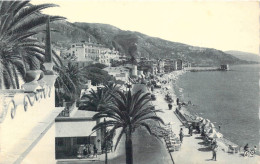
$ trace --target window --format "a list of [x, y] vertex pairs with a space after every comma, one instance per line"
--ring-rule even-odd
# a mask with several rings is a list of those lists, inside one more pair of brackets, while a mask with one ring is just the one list
[[56, 138], [56, 145], [59, 146], [63, 146], [64, 145], [64, 141], [63, 138]]
[[88, 140], [88, 137], [77, 137], [77, 144], [79, 145], [83, 144], [87, 144]]

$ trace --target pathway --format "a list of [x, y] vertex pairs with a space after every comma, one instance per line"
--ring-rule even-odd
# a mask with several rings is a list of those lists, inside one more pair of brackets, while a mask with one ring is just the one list
[[193, 136], [189, 136], [188, 133], [188, 129], [184, 127], [177, 117], [174, 113], [174, 109], [175, 110], [177, 106], [174, 103], [172, 110], [168, 110], [168, 104], [165, 102], [164, 97], [160, 90], [156, 89], [153, 94], [155, 94], [157, 99], [152, 103], [155, 105], [156, 109], [162, 109], [164, 113], [158, 113], [157, 115], [164, 119], [165, 123], [173, 122], [172, 128], [173, 132], [178, 135], [181, 127], [184, 131], [184, 137], [182, 146], [180, 151], [172, 152], [173, 159], [176, 164], [194, 164], [211, 163], [232, 164], [232, 163], [236, 164], [240, 163], [247, 164], [255, 164], [260, 163], [260, 159], [259, 156], [255, 157], [245, 158], [239, 154], [231, 154], [224, 152], [220, 149], [217, 153], [217, 161], [213, 161], [211, 160], [212, 156], [212, 152], [211, 151], [204, 143], [200, 135], [201, 134], [193, 134]]

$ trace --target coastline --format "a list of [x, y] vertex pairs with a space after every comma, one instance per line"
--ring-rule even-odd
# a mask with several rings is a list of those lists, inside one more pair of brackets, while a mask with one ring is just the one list
[[[183, 94], [183, 89], [181, 88], [175, 88], [177, 87], [176, 84], [179, 79], [180, 76], [187, 72], [191, 72], [188, 70], [183, 71], [170, 73], [169, 77], [174, 77], [170, 81], [172, 82], [165, 86], [169, 88], [168, 93], [169, 94], [170, 92], [170, 94], [173, 98], [175, 101], [178, 97], [180, 100], [180, 102], [183, 102], [182, 100], [183, 95], [178, 95], [181, 94]], [[243, 145], [240, 145], [234, 142], [227, 138], [223, 135], [224, 136], [220, 139], [218, 139], [218, 142], [221, 143], [222, 150], [226, 151], [227, 153], [229, 145], [234, 145], [232, 146], [238, 147], [239, 150], [243, 149]], [[192, 104], [193, 106], [186, 108], [191, 114], [194, 117], [200, 117], [208, 120], [208, 118], [203, 118], [206, 117], [201, 114], [195, 112], [192, 108], [197, 108], [195, 107], [199, 104]], [[257, 149], [256, 155], [260, 156], [260, 151], [258, 150]], [[179, 93], [175, 91], [175, 89], [180, 89], [179, 94], [176, 94]], [[218, 129], [218, 128], [215, 128], [217, 132], [221, 133], [220, 132]], [[212, 123], [210, 119], [209, 121]], [[184, 103], [188, 103], [186, 102], [184, 102]], [[214, 126], [216, 127], [216, 125]]]
[[[177, 106], [175, 98], [173, 104], [173, 110], [169, 110], [168, 104], [164, 99], [165, 94], [171, 92], [172, 97], [177, 98], [172, 89], [172, 84], [173, 80], [171, 78], [171, 82], [165, 85], [159, 89], [155, 89], [152, 93], [156, 96], [156, 100], [152, 102], [156, 109], [159, 109], [163, 111], [156, 114], [163, 119], [166, 124], [171, 125], [171, 128], [174, 134], [178, 135], [181, 127], [183, 128], [184, 136], [183, 142], [179, 150], [170, 153], [173, 158], [174, 163], [181, 163], [185, 164], [196, 163], [207, 163], [211, 162], [215, 163], [228, 164], [233, 163], [235, 164], [240, 163], [244, 163], [257, 164], [260, 160], [259, 156], [256, 156], [247, 158], [243, 157], [240, 153], [235, 153], [233, 154], [223, 151], [220, 148], [217, 152], [217, 162], [212, 160], [211, 161], [212, 153], [209, 145], [205, 144], [200, 134], [194, 132], [193, 136], [188, 135], [188, 130], [182, 123], [179, 119], [174, 112], [174, 110]], [[150, 136], [142, 131], [141, 131], [134, 134], [133, 145], [134, 143], [134, 159], [135, 163], [145, 164], [149, 162], [149, 163], [154, 164], [163, 163], [168, 164], [172, 163], [170, 159], [170, 156], [164, 141], [159, 141], [153, 137]], [[108, 154], [108, 162], [111, 163], [120, 164], [125, 162], [124, 147], [124, 142], [122, 139], [117, 150], [113, 152]], [[104, 154], [98, 161], [84, 161], [84, 163], [104, 163]], [[177, 81], [178, 76], [186, 72], [181, 72], [179, 73], [174, 73], [174, 75], [170, 75]], [[168, 90], [162, 89], [169, 86]], [[138, 84], [146, 88], [148, 88], [142, 84]], [[71, 163], [69, 162], [63, 162], [66, 163]]]
[[[173, 104], [173, 110], [168, 110], [168, 103], [164, 99], [165, 94], [171, 92], [171, 97], [177, 98], [177, 96], [172, 89], [172, 79], [171, 82], [162, 86], [168, 88], [168, 91], [162, 88], [154, 91], [153, 94], [155, 94], [157, 98], [154, 104], [156, 109], [163, 109], [163, 113], [157, 114], [164, 120], [166, 124], [169, 123], [172, 125], [172, 131], [178, 136], [180, 128], [184, 128], [184, 140], [182, 145], [180, 151], [176, 151], [171, 153], [173, 157], [175, 163], [201, 163], [216, 162], [211, 160], [212, 154], [210, 147], [206, 144], [205, 146], [205, 141], [201, 142], [201, 135], [196, 133], [193, 136], [185, 135], [188, 134], [188, 130], [182, 123], [175, 113], [174, 110], [177, 106], [175, 98]], [[217, 163], [259, 163], [259, 156], [250, 157], [250, 158], [243, 157], [243, 152], [233, 153], [228, 152], [227, 147], [231, 142], [228, 140], [217, 140], [219, 146]], [[174, 74], [174, 79], [177, 80], [180, 75], [185, 72]], [[189, 158], [186, 158], [188, 154]]]

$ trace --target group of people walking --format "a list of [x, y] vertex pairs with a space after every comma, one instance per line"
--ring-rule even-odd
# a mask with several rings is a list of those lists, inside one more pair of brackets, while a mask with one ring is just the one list
[[[218, 149], [217, 141], [215, 140], [213, 140], [211, 144], [212, 156], [212, 160], [216, 160], [214, 161], [218, 160], [216, 159], [217, 155], [217, 147]], [[180, 137], [180, 142], [183, 143], [184, 134], [183, 132], [183, 128], [180, 128], [179, 139]], [[188, 128], [188, 133], [191, 137], [193, 133], [193, 128], [191, 124]]]
[[[183, 141], [184, 133], [183, 132], [183, 128], [181, 128], [180, 131], [179, 136], [181, 144]], [[188, 129], [189, 130], [188, 133], [191, 137], [193, 133], [193, 128], [191, 124]]]

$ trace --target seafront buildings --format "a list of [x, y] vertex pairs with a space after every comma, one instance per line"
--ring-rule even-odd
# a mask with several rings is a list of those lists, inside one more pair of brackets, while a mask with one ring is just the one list
[[70, 50], [70, 54], [71, 56], [75, 56], [75, 60], [73, 62], [78, 64], [79, 67], [83, 67], [94, 63], [99, 63], [103, 64], [107, 66], [110, 66], [112, 60], [118, 61], [120, 60], [120, 56], [118, 51], [114, 50], [115, 49], [111, 50], [110, 49], [101, 44], [92, 42], [89, 40], [88, 42], [84, 41], [72, 44]]
[[[97, 43], [91, 42], [90, 39], [87, 41], [83, 41], [71, 44], [71, 45], [70, 49], [61, 49], [60, 52], [61, 56], [63, 57], [66, 62], [71, 61], [71, 62], [76, 64], [80, 67], [82, 67], [87, 66], [91, 64], [100, 63], [105, 65], [109, 67], [114, 63], [119, 62], [127, 62], [129, 59], [125, 55], [119, 54], [119, 52], [114, 49], [111, 50], [104, 45]], [[143, 71], [144, 74], [149, 73], [153, 74], [182, 70], [185, 63], [180, 59], [167, 59], [151, 60], [147, 58], [143, 57], [136, 57], [137, 65], [139, 70]], [[137, 75], [137, 71], [136, 74], [134, 71], [134, 75]], [[189, 62], [188, 62], [190, 67], [191, 66]]]

